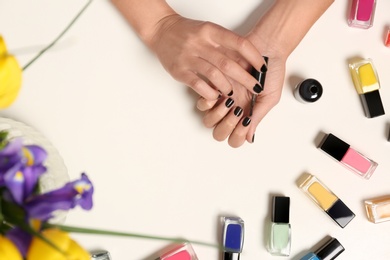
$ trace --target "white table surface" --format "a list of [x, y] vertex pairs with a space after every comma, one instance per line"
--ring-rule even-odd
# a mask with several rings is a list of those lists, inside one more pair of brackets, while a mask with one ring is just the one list
[[[245, 243], [241, 259], [283, 259], [269, 255], [265, 247], [265, 228], [270, 220], [270, 203], [272, 194], [291, 196], [292, 251], [290, 259], [297, 259], [323, 242], [327, 236], [336, 237], [347, 249], [338, 259], [370, 259], [383, 260], [390, 259], [390, 222], [375, 225], [367, 220], [363, 205], [365, 199], [390, 194], [390, 144], [387, 140], [390, 120], [388, 114], [374, 119], [366, 118], [350, 77], [347, 60], [356, 56], [373, 59], [382, 84], [381, 95], [385, 110], [390, 113], [390, 49], [383, 45], [384, 27], [390, 24], [390, 1], [384, 0], [378, 1], [374, 26], [368, 30], [349, 28], [346, 23], [347, 1], [336, 1], [314, 26], [288, 60], [283, 96], [278, 106], [274, 108], [258, 127], [254, 144], [246, 144], [238, 149], [229, 148], [228, 144], [214, 141], [210, 130], [202, 126], [200, 113], [195, 108], [196, 95], [186, 87], [172, 79], [107, 0], [95, 0], [87, 11], [55, 48], [46, 54], [23, 73], [23, 86], [17, 101], [8, 109], [1, 111], [0, 115], [24, 122], [34, 127], [47, 137], [59, 150], [68, 168], [70, 177], [75, 180], [85, 170], [95, 185], [94, 207], [89, 213], [78, 209], [70, 212], [65, 224], [191, 239], [214, 243], [218, 242], [218, 220], [221, 215], [238, 215], [245, 221]], [[4, 37], [11, 52], [15, 53], [21, 64], [25, 64], [43, 46], [51, 42], [81, 8], [85, 1], [68, 0], [0, 1], [0, 32]], [[267, 0], [219, 1], [172, 1], [171, 5], [179, 12], [191, 18], [208, 20], [243, 33], [272, 2]], [[355, 212], [356, 217], [344, 230], [339, 227], [298, 189], [295, 181], [305, 172], [316, 175]], [[315, 140], [320, 132], [331, 132], [380, 164], [370, 180], [365, 180], [353, 174], [316, 148]], [[111, 237], [76, 235], [77, 241], [90, 250], [100, 248], [108, 249], [115, 260], [150, 260], [152, 255], [169, 244], [165, 242]], [[324, 88], [324, 95], [317, 103], [307, 105], [297, 102], [292, 95], [292, 88], [299, 80], [310, 77], [319, 80]], [[218, 259], [219, 255], [217, 249], [193, 245], [200, 260]]]

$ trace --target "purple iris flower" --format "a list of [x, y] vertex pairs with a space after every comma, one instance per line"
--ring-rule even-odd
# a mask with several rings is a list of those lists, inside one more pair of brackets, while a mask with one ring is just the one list
[[68, 210], [80, 205], [83, 209], [88, 210], [92, 209], [93, 204], [92, 197], [94, 189], [92, 184], [87, 175], [83, 173], [80, 179], [66, 184], [61, 188], [49, 192], [44, 194], [37, 195], [26, 200], [24, 207], [28, 215], [28, 218], [33, 218], [45, 221], [51, 218], [54, 211], [59, 210]]
[[[12, 164], [14, 165], [9, 165], [7, 171], [3, 172], [3, 182], [11, 194], [14, 201], [19, 204], [23, 204], [24, 200], [32, 194], [39, 179], [42, 174], [46, 172], [46, 167], [42, 165], [43, 161], [46, 159], [47, 155], [46, 151], [40, 147], [35, 145], [30, 145], [28, 146], [20, 147], [20, 153], [15, 148], [14, 152], [18, 155], [13, 156], [18, 158], [20, 160]], [[14, 142], [10, 142], [11, 147]]]
[[6, 146], [2, 149], [0, 151], [0, 187], [2, 187], [5, 185], [4, 180], [4, 176], [7, 171], [22, 160], [22, 155], [23, 157], [22, 150], [23, 145], [21, 139], [16, 139], [11, 142], [8, 142]]

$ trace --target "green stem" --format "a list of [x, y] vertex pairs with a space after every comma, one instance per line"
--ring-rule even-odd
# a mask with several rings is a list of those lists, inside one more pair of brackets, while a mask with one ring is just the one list
[[71, 27], [78, 19], [87, 8], [92, 2], [94, 0], [89, 0], [85, 5], [79, 12], [72, 20], [68, 25], [49, 45], [44, 48], [30, 61], [22, 68], [23, 72], [25, 70], [33, 63], [42, 55], [48, 50], [56, 44], [61, 38]]
[[219, 248], [219, 246], [214, 244], [198, 241], [167, 237], [155, 236], [143, 234], [128, 233], [105, 230], [101, 230], [85, 228], [70, 226], [54, 224], [44, 223], [43, 226], [45, 228], [57, 228], [61, 230], [66, 232], [77, 233], [88, 234], [107, 235], [127, 237], [131, 237], [144, 239], [161, 240], [168, 241], [176, 243], [179, 243], [188, 242], [192, 244], [196, 244], [204, 246]]

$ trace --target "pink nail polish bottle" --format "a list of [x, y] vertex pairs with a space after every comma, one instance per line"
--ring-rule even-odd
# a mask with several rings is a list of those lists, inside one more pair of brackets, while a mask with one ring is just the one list
[[390, 47], [390, 25], [387, 29], [385, 41], [385, 45], [386, 47]]
[[352, 3], [350, 13], [348, 19], [348, 26], [353, 27], [367, 29], [371, 27], [372, 27], [374, 19], [375, 13], [376, 4], [376, 0], [353, 0]]
[[330, 133], [326, 136], [322, 142], [319, 148], [331, 156], [338, 161], [344, 166], [355, 173], [367, 180], [371, 177], [376, 168], [378, 164], [364, 155], [360, 153], [354, 149], [348, 144], [337, 137]]
[[176, 247], [169, 251], [164, 253], [158, 258], [155, 260], [198, 260], [198, 259], [190, 243], [184, 243], [180, 244]]

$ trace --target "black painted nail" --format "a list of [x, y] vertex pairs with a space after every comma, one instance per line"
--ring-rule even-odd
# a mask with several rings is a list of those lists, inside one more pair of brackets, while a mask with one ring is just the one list
[[245, 117], [242, 123], [244, 127], [248, 126], [250, 124], [251, 120], [249, 117]]
[[254, 143], [255, 138], [255, 134], [253, 134], [252, 139], [252, 143]]
[[238, 117], [242, 114], [243, 110], [241, 107], [236, 107], [234, 111], [234, 115]]
[[232, 98], [230, 98], [226, 100], [225, 105], [228, 109], [229, 108], [233, 105], [234, 101]]
[[228, 95], [229, 97], [233, 95], [233, 89]]
[[266, 64], [263, 64], [260, 70], [263, 74], [264, 73], [267, 72], [268, 68]]
[[263, 90], [262, 86], [258, 84], [256, 84], [253, 88], [254, 92], [256, 92], [258, 94]]

